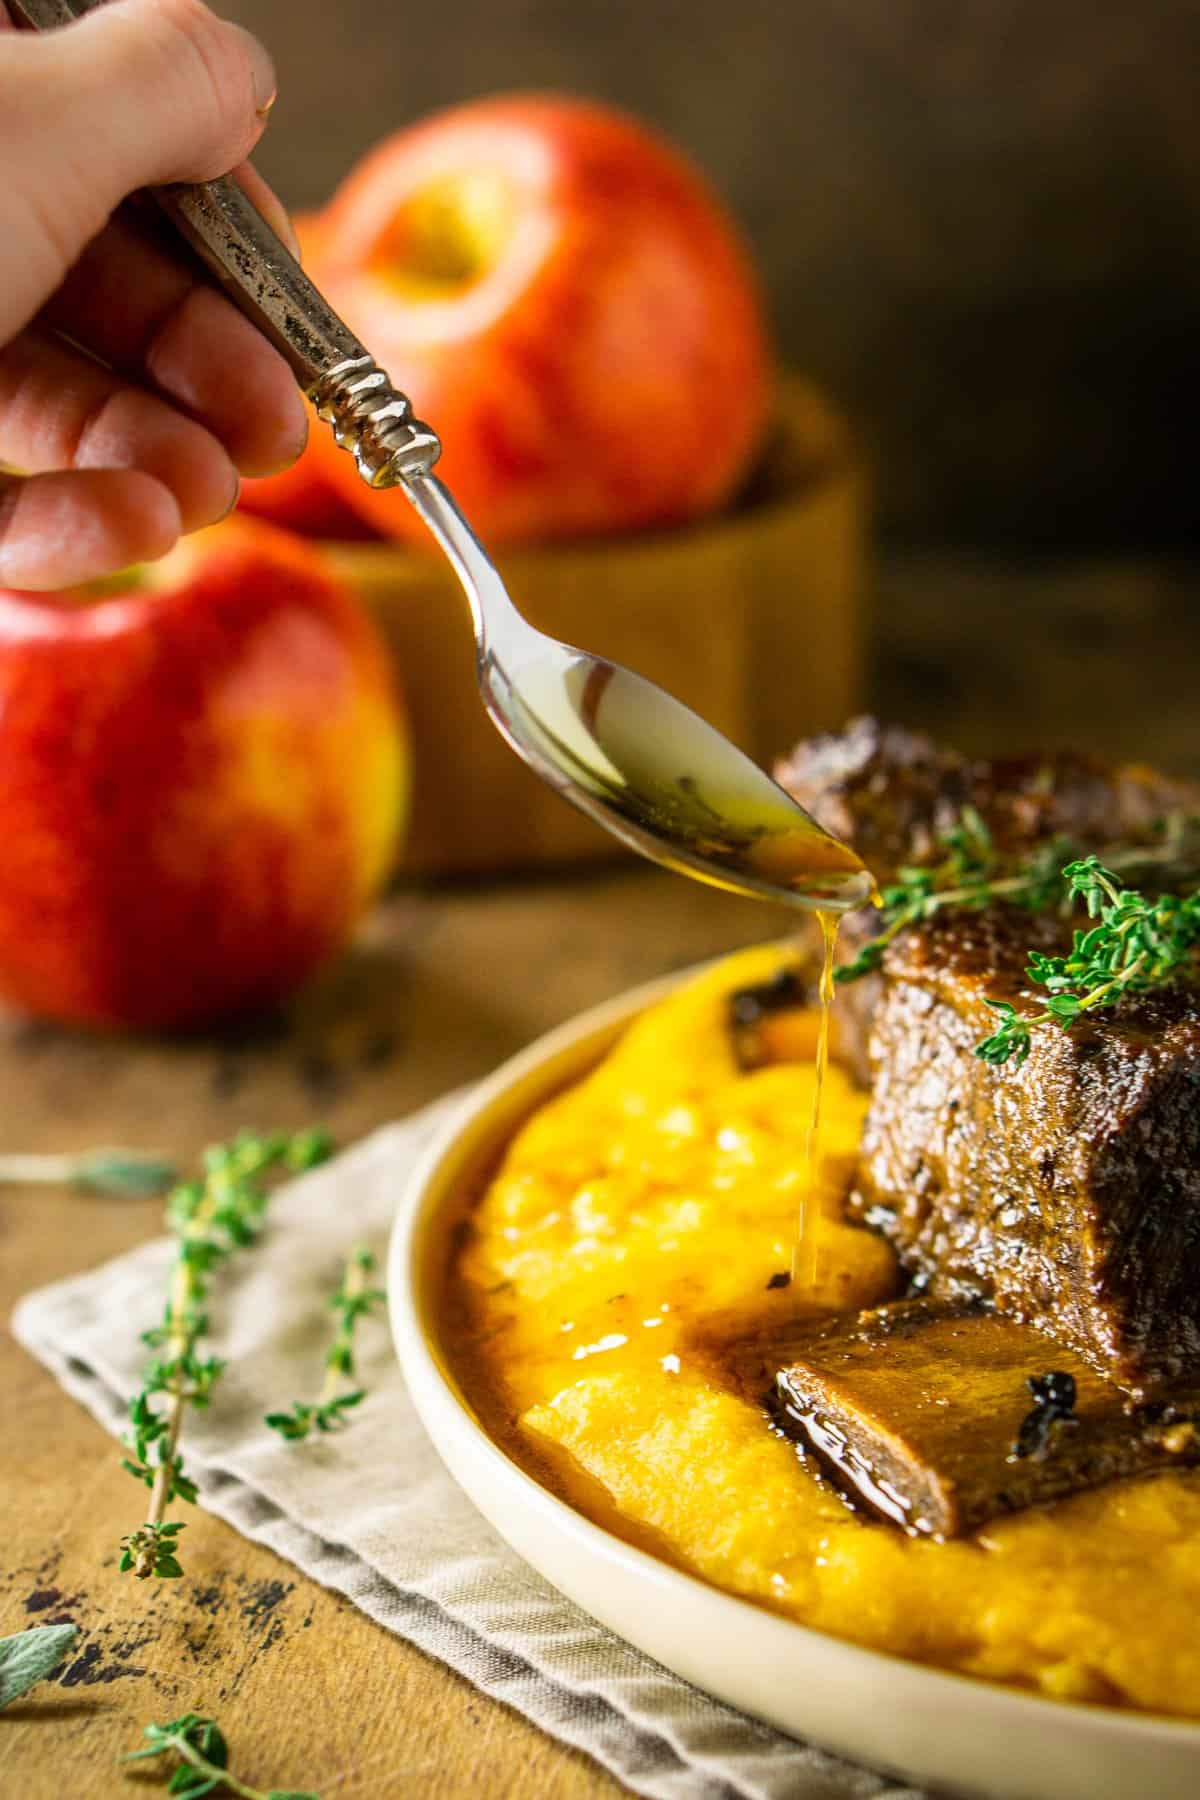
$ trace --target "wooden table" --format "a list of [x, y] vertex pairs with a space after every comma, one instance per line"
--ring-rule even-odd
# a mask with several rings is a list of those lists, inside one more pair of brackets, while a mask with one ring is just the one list
[[[116, 1445], [5, 1333], [1, 1338], [3, 1553], [0, 1557], [0, 1634], [69, 1617], [81, 1630], [61, 1683], [39, 1687], [0, 1717], [0, 1794], [21, 1800], [137, 1794], [114, 1760], [139, 1741], [143, 1724], [192, 1708], [217, 1714], [231, 1741], [234, 1772], [253, 1785], [317, 1786], [324, 1795], [590, 1797], [618, 1793], [618, 1784], [277, 1558], [200, 1511], [189, 1517], [187, 1576], [176, 1584], [138, 1583], [115, 1572], [114, 1545], [141, 1513]], [[648, 870], [614, 870], [579, 879], [395, 894], [369, 918], [352, 953], [305, 994], [288, 1017], [255, 1030], [181, 1044], [91, 1037], [0, 1019], [0, 1150], [60, 1151], [108, 1142], [161, 1147], [183, 1161], [245, 1124], [285, 1129], [323, 1118], [343, 1143], [477, 1075], [576, 1010], [651, 976], [771, 933], [771, 912]], [[94, 1199], [56, 1189], [0, 1189], [0, 1315], [6, 1322], [20, 1293], [113, 1256], [160, 1230], [158, 1201]]]
[[[309, 1784], [331, 1794], [572, 1798], [617, 1793], [617, 1784], [228, 1528], [200, 1513], [188, 1527], [188, 1577], [176, 1586], [139, 1585], [115, 1575], [112, 1545], [137, 1517], [136, 1494], [109, 1438], [6, 1338], [0, 1337], [5, 1429], [0, 1454], [5, 1542], [0, 1571], [0, 1633], [69, 1615], [82, 1631], [64, 1683], [39, 1689], [0, 1719], [0, 1794], [26, 1800], [133, 1793], [113, 1760], [138, 1740], [143, 1723], [191, 1707], [216, 1712], [229, 1730], [236, 1770], [255, 1785]], [[322, 1117], [344, 1143], [475, 1075], [580, 1008], [658, 973], [771, 933], [769, 912], [651, 871], [625, 870], [579, 878], [396, 894], [368, 920], [353, 951], [273, 1027], [183, 1045], [90, 1038], [0, 1019], [0, 1150], [63, 1150], [116, 1140], [161, 1146], [182, 1160], [243, 1124], [288, 1128]], [[876, 581], [872, 684], [876, 709], [977, 752], [1074, 743], [1200, 773], [1193, 700], [1200, 674], [1197, 568], [1160, 559], [1035, 561], [943, 554], [889, 556]], [[87, 1200], [67, 1193], [0, 1190], [0, 1320], [19, 1293], [112, 1256], [159, 1230], [157, 1202]]]

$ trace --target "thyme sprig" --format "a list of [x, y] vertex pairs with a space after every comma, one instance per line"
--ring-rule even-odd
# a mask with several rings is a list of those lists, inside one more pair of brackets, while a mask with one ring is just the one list
[[1165, 984], [1189, 961], [1200, 940], [1200, 889], [1184, 897], [1170, 893], [1149, 897], [1120, 885], [1120, 878], [1094, 855], [1068, 864], [1061, 872], [1071, 901], [1082, 899], [1095, 923], [1088, 931], [1075, 931], [1071, 950], [1061, 957], [1031, 951], [1026, 973], [1032, 983], [1045, 989], [1048, 996], [1040, 1013], [1021, 1013], [1009, 1002], [990, 1000], [986, 1002], [1001, 1018], [997, 1030], [977, 1046], [976, 1054], [987, 1063], [1000, 1066], [1013, 1057], [1019, 1067], [1030, 1053], [1032, 1030], [1051, 1022], [1067, 1028], [1087, 1013], [1116, 1004], [1124, 994]]
[[190, 1712], [161, 1725], [152, 1723], [144, 1728], [146, 1746], [124, 1755], [120, 1760], [126, 1763], [172, 1754], [179, 1759], [168, 1785], [167, 1792], [192, 1800], [211, 1793], [225, 1792], [246, 1800], [320, 1800], [320, 1796], [310, 1791], [253, 1788], [235, 1777], [228, 1770], [228, 1744], [212, 1717]]
[[243, 1134], [227, 1145], [212, 1147], [205, 1153], [202, 1179], [177, 1185], [167, 1198], [167, 1224], [178, 1240], [163, 1323], [142, 1333], [142, 1340], [153, 1353], [130, 1405], [130, 1431], [123, 1466], [152, 1491], [145, 1523], [121, 1540], [120, 1568], [141, 1577], [177, 1578], [182, 1572], [176, 1552], [180, 1521], [164, 1522], [167, 1509], [174, 1500], [195, 1501], [197, 1489], [184, 1468], [178, 1440], [186, 1408], [205, 1408], [225, 1365], [220, 1357], [201, 1354], [200, 1345], [209, 1328], [205, 1305], [213, 1271], [237, 1250], [255, 1243], [268, 1201], [267, 1179], [272, 1173], [294, 1172], [314, 1166], [329, 1154], [330, 1144], [324, 1133], [309, 1129], [294, 1136]]
[[1179, 813], [1162, 822], [1155, 843], [1113, 845], [1099, 856], [1079, 856], [1069, 839], [1051, 838], [1020, 858], [1000, 856], [980, 814], [964, 806], [957, 825], [942, 838], [940, 859], [927, 865], [901, 867], [895, 882], [883, 890], [881, 929], [835, 976], [840, 983], [855, 981], [879, 967], [887, 947], [904, 929], [947, 909], [976, 910], [998, 901], [1036, 912], [1059, 910], [1066, 918], [1081, 899], [1095, 923], [1089, 931], [1076, 931], [1071, 950], [1061, 957], [1030, 951], [1026, 975], [1047, 993], [1041, 1012], [1022, 1012], [1009, 1001], [988, 1000], [999, 1021], [996, 1030], [979, 1044], [976, 1054], [995, 1067], [1014, 1059], [1019, 1067], [1030, 1052], [1032, 1030], [1051, 1023], [1068, 1028], [1085, 1014], [1113, 1005], [1126, 993], [1163, 985], [1181, 971], [1200, 944], [1200, 892], [1148, 894], [1122, 885], [1122, 872], [1170, 867], [1175, 875], [1195, 870], [1200, 849], [1200, 819]]
[[889, 944], [908, 926], [928, 920], [943, 909], [977, 910], [999, 899], [1037, 911], [1052, 905], [1060, 893], [1060, 871], [1063, 858], [1070, 855], [1073, 847], [1063, 838], [1049, 839], [1023, 859], [1006, 861], [996, 851], [988, 826], [974, 807], [964, 806], [957, 825], [941, 836], [942, 857], [934, 863], [900, 867], [896, 882], [881, 889], [881, 928], [853, 960], [836, 970], [838, 983], [852, 982], [877, 969]]
[[329, 1303], [337, 1318], [335, 1333], [325, 1359], [325, 1377], [319, 1394], [315, 1402], [296, 1401], [291, 1410], [268, 1413], [264, 1422], [290, 1442], [306, 1439], [314, 1429], [324, 1434], [342, 1428], [347, 1422], [346, 1413], [365, 1399], [365, 1390], [358, 1387], [339, 1393], [342, 1383], [355, 1377], [354, 1337], [358, 1321], [372, 1312], [386, 1297], [384, 1289], [366, 1285], [377, 1264], [372, 1251], [360, 1246], [351, 1251], [346, 1261], [342, 1281]]
[[89, 1193], [135, 1197], [163, 1193], [177, 1177], [172, 1164], [157, 1154], [122, 1148], [99, 1148], [76, 1153], [56, 1154], [11, 1153], [0, 1156], [0, 1182], [25, 1184], [70, 1185]]

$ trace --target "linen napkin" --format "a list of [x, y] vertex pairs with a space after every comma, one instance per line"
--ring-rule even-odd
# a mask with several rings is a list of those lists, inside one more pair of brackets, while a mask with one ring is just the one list
[[[838, 1760], [738, 1714], [685, 1683], [599, 1625], [542, 1580], [498, 1538], [446, 1473], [408, 1398], [385, 1327], [360, 1330], [359, 1368], [368, 1396], [337, 1440], [288, 1445], [261, 1424], [264, 1412], [309, 1392], [329, 1327], [326, 1300], [348, 1246], [363, 1240], [383, 1256], [397, 1201], [413, 1163], [462, 1097], [451, 1097], [375, 1134], [341, 1157], [285, 1186], [272, 1200], [268, 1228], [259, 1246], [213, 1287], [211, 1348], [231, 1359], [212, 1409], [188, 1415], [186, 1460], [207, 1508], [428, 1653], [562, 1741], [589, 1753], [636, 1794], [669, 1800], [923, 1800], [916, 1790]], [[164, 1237], [93, 1271], [29, 1294], [13, 1316], [15, 1335], [114, 1435], [122, 1433], [145, 1354], [136, 1331], [158, 1318], [172, 1244]]]

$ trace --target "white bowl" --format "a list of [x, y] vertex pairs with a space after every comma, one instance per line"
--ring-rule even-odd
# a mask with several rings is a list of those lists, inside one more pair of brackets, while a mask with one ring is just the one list
[[547, 1580], [607, 1626], [697, 1687], [787, 1732], [911, 1781], [1004, 1800], [1194, 1800], [1200, 1793], [1200, 1727], [1192, 1723], [1050, 1700], [867, 1650], [787, 1621], [658, 1561], [590, 1522], [531, 1478], [487, 1434], [453, 1376], [439, 1337], [437, 1304], [454, 1226], [518, 1124], [543, 1101], [593, 1067], [630, 1020], [683, 978], [655, 982], [589, 1012], [536, 1042], [479, 1086], [422, 1160], [403, 1197], [392, 1236], [388, 1284], [393, 1332], [410, 1393], [426, 1428], [452, 1475], [498, 1532]]

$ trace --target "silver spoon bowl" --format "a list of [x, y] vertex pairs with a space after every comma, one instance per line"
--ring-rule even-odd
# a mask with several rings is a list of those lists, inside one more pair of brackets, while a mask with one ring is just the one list
[[[468, 598], [475, 627], [479, 684], [489, 715], [515, 751], [546, 781], [625, 843], [656, 862], [725, 889], [821, 910], [844, 911], [868, 900], [873, 880], [854, 852], [826, 831], [734, 745], [670, 695], [627, 669], [535, 631], [515, 608], [498, 573], [444, 484], [430, 473], [441, 445], [326, 301], [235, 181], [225, 179], [158, 189], [150, 195], [212, 276], [285, 357], [305, 392], [371, 487], [400, 486], [449, 559]], [[10, 0], [18, 20], [40, 31], [66, 26], [103, 0]]]
[[506, 740], [537, 774], [622, 841], [653, 861], [721, 888], [823, 910], [842, 911], [868, 900], [874, 883], [858, 857], [823, 828], [735, 745], [671, 695], [629, 669], [537, 631], [519, 614], [494, 566], [443, 483], [426, 473], [405, 476], [402, 489], [445, 553], [468, 597], [475, 629], [479, 687], [489, 715]]

